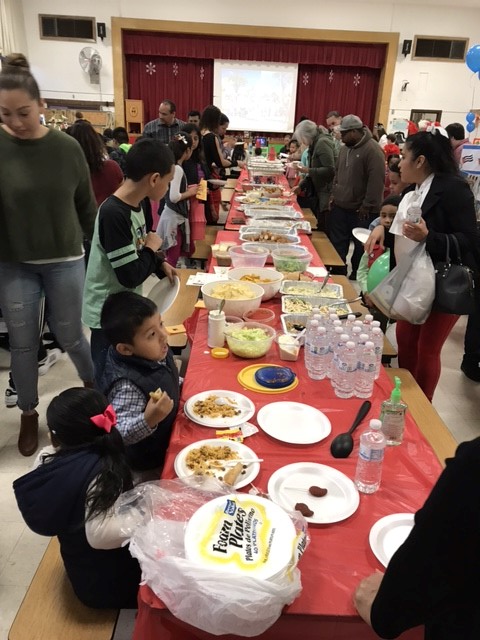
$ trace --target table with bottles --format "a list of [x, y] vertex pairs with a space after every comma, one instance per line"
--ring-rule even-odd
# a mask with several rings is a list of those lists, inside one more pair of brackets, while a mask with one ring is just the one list
[[[302, 575], [302, 593], [284, 612], [278, 621], [258, 638], [265, 640], [288, 640], [295, 634], [306, 640], [355, 638], [359, 640], [376, 638], [375, 634], [358, 616], [352, 604], [352, 594], [361, 578], [383, 568], [369, 547], [369, 531], [379, 519], [390, 514], [413, 513], [420, 508], [441, 471], [441, 465], [432, 448], [407, 410], [402, 444], [385, 448], [380, 488], [372, 494], [361, 493], [358, 507], [352, 515], [338, 522], [309, 525], [310, 543], [298, 565]], [[331, 456], [330, 445], [335, 436], [348, 431], [365, 397], [338, 397], [328, 377], [318, 380], [312, 378], [306, 370], [303, 349], [297, 362], [285, 362], [279, 359], [278, 345], [274, 342], [266, 356], [255, 360], [246, 360], [233, 355], [221, 360], [212, 358], [207, 343], [207, 311], [201, 310], [199, 316], [183, 388], [179, 412], [174, 428], [162, 475], [163, 478], [175, 478], [174, 459], [185, 446], [200, 440], [214, 437], [212, 430], [198, 425], [189, 420], [183, 412], [183, 404], [195, 394], [205, 390], [226, 389], [244, 394], [255, 404], [255, 415], [248, 421], [255, 426], [258, 411], [271, 402], [297, 402], [319, 409], [329, 420], [332, 428], [329, 436], [313, 445], [290, 444], [272, 437], [262, 430], [246, 438], [245, 442], [263, 461], [258, 475], [253, 481], [256, 489], [267, 493], [269, 478], [278, 470], [292, 463], [318, 463], [340, 471], [353, 481], [357, 467], [360, 435], [368, 428], [369, 421], [380, 417], [383, 403], [391, 398], [392, 383], [382, 366], [373, 385], [370, 411], [354, 435], [354, 450], [348, 458], [338, 459]], [[141, 586], [139, 597], [139, 607], [134, 636], [135, 640], [152, 640], [160, 636], [164, 640], [190, 640], [213, 637], [174, 618], [147, 586]], [[246, 389], [237, 378], [240, 371], [252, 364], [288, 365], [296, 374], [299, 384], [290, 390], [271, 395]], [[275, 298], [261, 305], [274, 311], [278, 322], [275, 328], [280, 330], [281, 302]], [[423, 634], [418, 630], [413, 630], [401, 637], [420, 638]], [[368, 332], [372, 328], [362, 324], [359, 328]]]

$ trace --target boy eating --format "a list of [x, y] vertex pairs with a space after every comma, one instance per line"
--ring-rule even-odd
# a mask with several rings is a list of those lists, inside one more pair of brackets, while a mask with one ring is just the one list
[[161, 467], [169, 443], [172, 427], [178, 411], [180, 391], [178, 371], [167, 342], [167, 334], [155, 303], [129, 290], [110, 295], [104, 303], [101, 315], [101, 326], [110, 343], [102, 376], [99, 381], [100, 388], [114, 408], [117, 416], [117, 427], [123, 437], [130, 467], [138, 472]]

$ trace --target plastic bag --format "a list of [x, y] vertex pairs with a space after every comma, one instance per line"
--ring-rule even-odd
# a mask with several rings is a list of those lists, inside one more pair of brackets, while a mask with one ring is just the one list
[[401, 257], [396, 267], [370, 292], [369, 296], [373, 303], [383, 314], [392, 319], [404, 320], [413, 324], [423, 324], [430, 314], [435, 295], [435, 270], [431, 259], [426, 251], [424, 243], [420, 243]]
[[285, 570], [267, 580], [220, 570], [211, 570], [186, 558], [184, 543], [185, 528], [192, 515], [203, 505], [220, 496], [237, 496], [243, 499], [255, 498], [246, 494], [235, 494], [213, 478], [199, 484], [194, 478], [189, 482], [183, 479], [145, 483], [124, 494], [117, 503], [117, 511], [125, 518], [125, 512], [132, 510], [142, 515], [139, 526], [133, 526], [122, 532], [130, 537], [130, 553], [139, 560], [142, 571], [142, 579], [164, 603], [172, 614], [186, 623], [215, 635], [232, 634], [248, 637], [259, 635], [271, 626], [280, 616], [284, 606], [291, 603], [301, 592], [300, 571], [295, 567], [308, 542], [306, 522], [299, 512], [288, 513], [294, 525], [296, 536], [290, 564]]

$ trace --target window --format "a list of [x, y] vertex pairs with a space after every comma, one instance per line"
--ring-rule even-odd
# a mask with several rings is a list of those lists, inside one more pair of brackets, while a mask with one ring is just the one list
[[410, 111], [410, 120], [416, 124], [422, 120], [427, 120], [433, 122], [441, 122], [442, 110], [420, 109], [415, 109]]
[[451, 38], [439, 37], [415, 36], [412, 59], [415, 60], [426, 60], [443, 61], [464, 62], [469, 40], [465, 38]]
[[82, 17], [55, 15], [39, 15], [40, 27], [40, 39], [61, 40], [77, 41], [86, 42], [96, 42], [96, 25], [95, 18], [91, 17]]

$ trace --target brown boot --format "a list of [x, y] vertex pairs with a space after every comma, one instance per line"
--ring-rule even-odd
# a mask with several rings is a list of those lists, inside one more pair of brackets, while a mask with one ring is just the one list
[[21, 415], [21, 423], [18, 444], [19, 452], [24, 456], [30, 456], [34, 454], [38, 447], [38, 413], [35, 411], [32, 415], [24, 414]]

